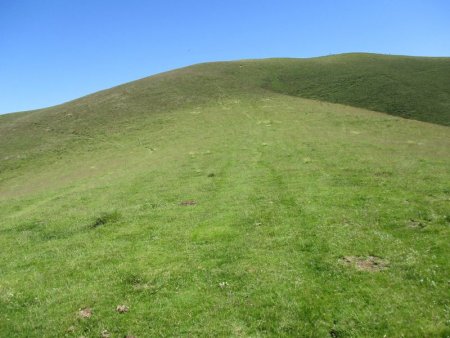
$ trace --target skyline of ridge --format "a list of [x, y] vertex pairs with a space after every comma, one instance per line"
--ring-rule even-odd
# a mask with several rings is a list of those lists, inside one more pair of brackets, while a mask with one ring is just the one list
[[351, 52], [364, 52], [394, 55], [427, 56], [450, 56], [450, 24], [446, 13], [450, 12], [450, 4], [444, 1], [381, 1], [366, 3], [350, 0], [337, 3], [327, 0], [311, 3], [303, 1], [286, 1], [281, 4], [274, 1], [233, 1], [225, 5], [218, 2], [199, 1], [195, 2], [155, 2], [131, 1], [126, 4], [98, 0], [92, 2], [82, 1], [70, 4], [51, 1], [36, 3], [29, 1], [0, 4], [0, 65], [0, 90], [2, 94], [0, 114], [42, 108], [59, 104], [108, 88], [140, 78], [198, 63], [215, 61], [280, 57], [314, 57]]

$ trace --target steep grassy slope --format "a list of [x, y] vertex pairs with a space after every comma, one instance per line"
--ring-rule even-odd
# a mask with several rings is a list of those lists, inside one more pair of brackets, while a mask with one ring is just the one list
[[350, 105], [388, 113], [393, 115], [446, 125], [450, 125], [450, 58], [423, 58], [362, 54], [347, 54], [299, 61], [293, 59], [287, 68], [284, 64], [277, 68], [275, 75], [267, 79], [266, 87], [288, 94]]
[[[140, 337], [155, 336], [415, 336], [434, 337], [449, 335], [449, 310], [450, 132], [448, 127], [404, 119], [370, 111], [295, 97], [278, 81], [268, 82], [284, 63], [288, 67], [292, 60], [266, 60], [198, 65], [120, 86], [56, 107], [38, 111], [0, 116], [0, 324], [2, 335], [32, 337], [52, 336], [97, 337], [106, 329], [114, 338], [130, 334]], [[120, 303], [129, 306], [129, 312], [120, 315], [115, 309]], [[80, 318], [79, 309], [91, 308], [91, 318]], [[378, 257], [379, 265], [370, 264], [372, 255]]]
[[273, 91], [285, 94], [357, 106], [401, 116], [450, 126], [450, 58], [425, 58], [363, 54], [344, 54], [312, 59], [275, 59], [201, 64], [143, 79], [94, 94], [66, 104], [32, 112], [0, 116], [0, 159], [0, 171], [16, 168], [27, 161], [16, 161], [23, 158], [38, 157], [42, 159], [42, 153], [66, 151], [61, 148], [72, 146], [79, 147], [81, 143], [91, 140], [100, 135], [107, 139], [114, 133], [133, 128], [145, 121], [147, 116], [187, 107], [192, 108], [210, 102], [217, 102], [238, 96], [267, 95]]

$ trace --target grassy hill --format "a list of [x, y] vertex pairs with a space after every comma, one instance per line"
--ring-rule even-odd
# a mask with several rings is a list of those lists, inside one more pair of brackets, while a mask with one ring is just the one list
[[387, 113], [393, 115], [450, 126], [450, 58], [425, 58], [364, 54], [345, 54], [320, 58], [287, 61], [282, 59], [279, 66], [274, 64], [275, 72], [266, 79], [265, 87], [279, 92], [302, 97], [350, 105]]
[[[3, 336], [99, 337], [106, 329], [112, 337], [134, 336], [318, 336], [322, 337], [371, 336], [449, 336], [449, 288], [450, 162], [449, 59], [348, 54], [312, 59], [276, 59], [200, 64], [132, 82], [52, 108], [0, 116], [0, 327]], [[126, 305], [130, 310], [122, 314], [115, 310], [117, 305]], [[401, 116], [434, 123], [405, 119]]]

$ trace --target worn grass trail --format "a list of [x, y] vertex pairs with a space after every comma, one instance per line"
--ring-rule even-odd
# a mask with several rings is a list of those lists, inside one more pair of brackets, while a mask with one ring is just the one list
[[[276, 94], [231, 98], [149, 116], [105, 141], [83, 143], [60, 154], [42, 153], [51, 160], [24, 163], [14, 171], [5, 171], [0, 186], [1, 239], [0, 321], [2, 335], [35, 337], [50, 336], [98, 337], [106, 329], [114, 338], [129, 334], [141, 336], [444, 336], [449, 333], [448, 275], [450, 271], [448, 242], [450, 177], [450, 140], [448, 127], [407, 120], [363, 110]], [[363, 271], [342, 262], [342, 257], [378, 257], [389, 263], [382, 271]], [[78, 309], [91, 308], [91, 318], [80, 318]], [[129, 312], [120, 314], [114, 310], [119, 303], [129, 306]]]

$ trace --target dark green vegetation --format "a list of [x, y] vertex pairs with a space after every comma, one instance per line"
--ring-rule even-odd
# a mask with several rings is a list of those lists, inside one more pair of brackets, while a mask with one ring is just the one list
[[[450, 312], [449, 295], [450, 153], [448, 59], [435, 59], [351, 54], [304, 60], [260, 60], [197, 65], [126, 84], [48, 109], [0, 116], [0, 328], [2, 336], [45, 337], [99, 337], [105, 329], [112, 336], [304, 336], [337, 337], [385, 336], [437, 337], [449, 335]], [[353, 107], [302, 98], [297, 96], [344, 103], [443, 124], [424, 123]], [[119, 314], [116, 307], [123, 304], [130, 310]]]
[[264, 87], [286, 94], [325, 101], [350, 105], [387, 113], [392, 115], [450, 126], [450, 58], [425, 58], [362, 54], [347, 54], [313, 59], [282, 61], [279, 66], [274, 64], [275, 72], [267, 80]]

